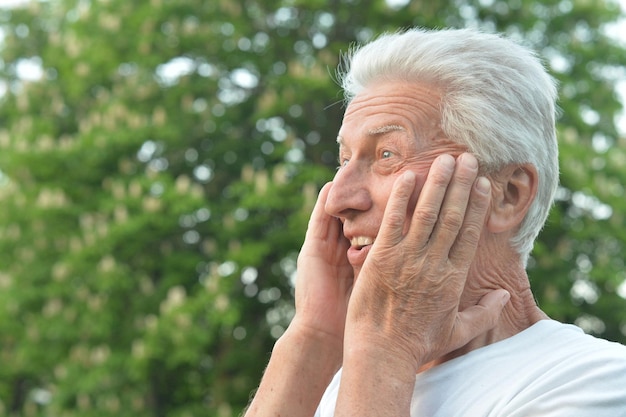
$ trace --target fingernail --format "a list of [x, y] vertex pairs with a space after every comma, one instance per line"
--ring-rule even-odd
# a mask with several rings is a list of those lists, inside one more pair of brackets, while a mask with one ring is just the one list
[[476, 189], [480, 192], [484, 194], [488, 194], [490, 191], [490, 181], [485, 177], [479, 177], [476, 182]]
[[455, 159], [451, 156], [447, 154], [442, 154], [444, 155], [440, 155], [438, 159], [438, 163], [443, 167], [448, 169], [451, 170], [454, 168], [455, 164]]
[[411, 171], [406, 171], [402, 173], [400, 179], [405, 182], [413, 182], [415, 179], [415, 174]]
[[502, 294], [502, 296], [501, 300], [502, 306], [505, 306], [508, 302], [510, 299], [510, 294], [508, 291], [504, 291]]
[[469, 167], [473, 169], [479, 168], [478, 167], [478, 162], [475, 156], [469, 153], [465, 153], [460, 156], [460, 159]]

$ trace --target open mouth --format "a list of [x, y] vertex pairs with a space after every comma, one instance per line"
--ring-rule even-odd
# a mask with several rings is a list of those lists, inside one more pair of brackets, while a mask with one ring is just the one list
[[360, 236], [358, 237], [352, 238], [350, 242], [352, 247], [355, 249], [360, 250], [367, 246], [371, 246], [374, 242], [374, 238]]
[[350, 240], [351, 245], [347, 252], [347, 257], [350, 264], [354, 267], [363, 265], [374, 242], [374, 238], [366, 237], [355, 237]]

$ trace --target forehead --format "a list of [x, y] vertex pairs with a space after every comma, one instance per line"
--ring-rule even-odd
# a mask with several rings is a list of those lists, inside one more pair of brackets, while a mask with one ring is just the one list
[[349, 133], [370, 134], [382, 134], [394, 131], [404, 131], [421, 136], [435, 129], [439, 129], [441, 116], [439, 108], [440, 96], [437, 90], [425, 85], [403, 82], [386, 82], [377, 84], [367, 88], [355, 96], [347, 107], [339, 134], [343, 138]]
[[[389, 133], [394, 132], [407, 132], [407, 127], [406, 129], [403, 125], [391, 123], [393, 124], [383, 124], [378, 126], [365, 129], [364, 128], [365, 132], [361, 132], [367, 137], [375, 139], [383, 136]], [[341, 133], [337, 136], [337, 141], [341, 146], [344, 142], [344, 139]]]

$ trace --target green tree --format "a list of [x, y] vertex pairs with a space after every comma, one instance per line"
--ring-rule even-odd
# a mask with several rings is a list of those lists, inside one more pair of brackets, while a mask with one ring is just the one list
[[234, 416], [242, 410], [260, 377], [275, 338], [281, 334], [292, 315], [292, 286], [297, 253], [318, 188], [332, 177], [335, 163], [335, 138], [343, 110], [340, 92], [332, 80], [340, 52], [381, 32], [409, 26], [474, 26], [505, 32], [538, 50], [561, 83], [562, 187], [554, 211], [534, 253], [529, 271], [541, 306], [555, 319], [578, 323], [586, 330], [614, 340], [626, 341], [624, 249], [625, 241], [623, 187], [626, 175], [624, 140], [616, 131], [615, 116], [621, 107], [614, 93], [617, 80], [624, 77], [626, 50], [607, 37], [603, 27], [619, 17], [617, 5], [602, 1], [491, 1], [275, 0], [81, 1], [56, 0], [0, 11], [0, 22], [4, 35], [0, 73], [5, 90], [0, 100], [0, 357], [0, 414], [19, 416]]

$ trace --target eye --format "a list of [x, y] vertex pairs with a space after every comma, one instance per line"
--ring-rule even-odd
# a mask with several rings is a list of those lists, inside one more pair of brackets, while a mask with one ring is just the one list
[[382, 151], [381, 156], [382, 159], [387, 159], [392, 157], [393, 156], [393, 152], [387, 150], [383, 150], [385, 151]]
[[338, 165], [337, 169], [340, 169], [344, 167], [348, 164], [349, 160], [349, 159], [340, 157], [338, 160], [339, 166]]

